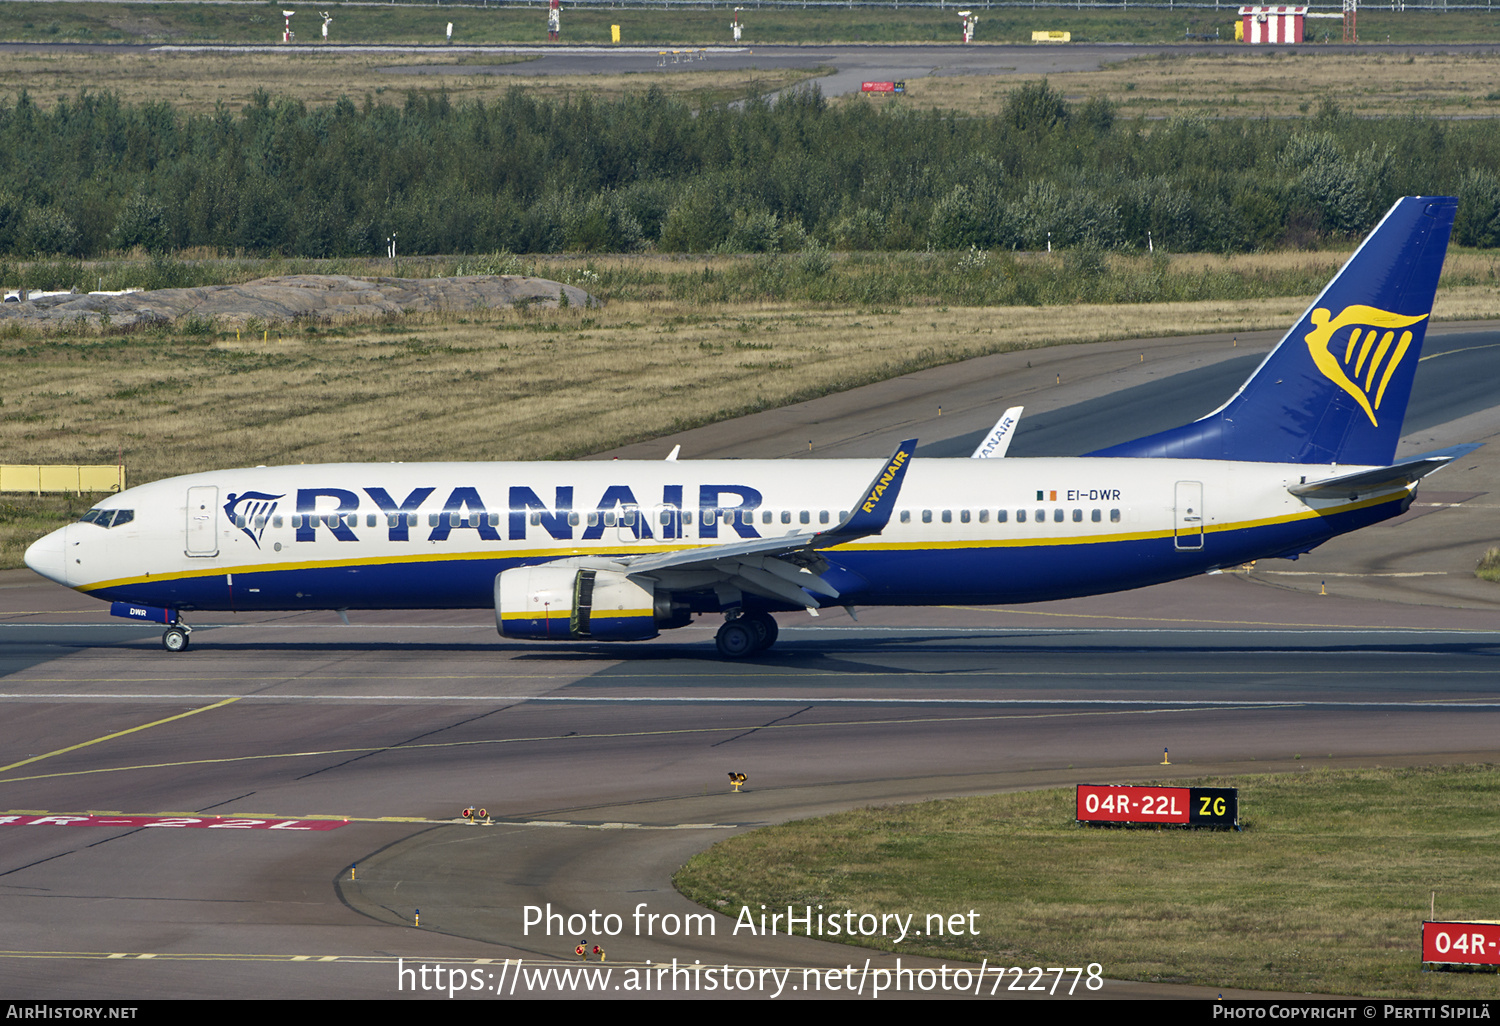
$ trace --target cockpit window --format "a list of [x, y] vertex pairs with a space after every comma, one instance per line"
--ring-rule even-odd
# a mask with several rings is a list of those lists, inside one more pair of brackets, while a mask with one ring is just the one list
[[108, 528], [131, 522], [134, 516], [134, 511], [129, 509], [104, 509], [96, 508], [88, 511], [80, 518], [80, 523], [91, 523], [101, 527]]

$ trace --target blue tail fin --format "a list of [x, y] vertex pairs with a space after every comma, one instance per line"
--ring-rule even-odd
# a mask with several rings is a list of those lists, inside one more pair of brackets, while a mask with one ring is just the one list
[[1452, 197], [1407, 197], [1398, 201], [1286, 336], [1233, 397], [1221, 408], [1193, 423], [1089, 454], [1116, 457], [1160, 457], [1316, 464], [1385, 465], [1393, 460], [1457, 205]]

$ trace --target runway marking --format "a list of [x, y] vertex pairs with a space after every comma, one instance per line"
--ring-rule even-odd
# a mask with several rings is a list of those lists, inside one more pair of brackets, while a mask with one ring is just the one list
[[[988, 612], [1030, 616], [1170, 623], [1214, 624], [1230, 626], [1251, 626], [1289, 628], [1296, 629], [1296, 634], [1309, 630], [1306, 625], [1269, 621], [1216, 620], [1191, 618], [1174, 618], [1020, 610], [1008, 607], [947, 605], [934, 607], [966, 611]], [[1364, 631], [1389, 633], [1399, 629], [1377, 626], [1340, 625], [1336, 626], [1310, 628], [1311, 632], [1354, 631]], [[1452, 631], [1468, 633], [1493, 633], [1485, 631], [1472, 631], [1461, 628], [1399, 628], [1405, 631], [1416, 633], [1446, 633]], [[999, 627], [991, 629], [1006, 629]]]
[[1500, 347], [1500, 343], [1492, 343], [1458, 348], [1429, 353], [1420, 357], [1418, 362], [1424, 362], [1445, 356], [1466, 352]]
[[1210, 709], [1217, 711], [1324, 708], [1379, 709], [1500, 710], [1500, 702], [1306, 702], [1297, 700], [1232, 702], [1228, 701], [1173, 700], [1154, 702], [1135, 700], [1017, 700], [1003, 700], [1016, 706], [1043, 705], [1109, 706], [1113, 708], [1060, 712], [1046, 712], [797, 723], [734, 725], [723, 726], [483, 739], [403, 745], [381, 745], [344, 749], [263, 754], [97, 768], [0, 779], [1, 784], [122, 772], [303, 758], [395, 753], [546, 742], [572, 742], [627, 738], [663, 737], [744, 732], [748, 730], [773, 731], [952, 723], [967, 723], [1107, 716], [1180, 714]]
[[123, 826], [142, 828], [197, 828], [320, 831], [336, 829], [347, 823], [344, 818], [288, 818], [280, 817], [252, 818], [244, 815], [204, 817], [184, 814], [124, 815], [116, 813], [79, 815], [65, 814], [50, 814], [32, 815], [14, 814], [0, 815], [0, 825], [27, 826]]
[[[1258, 570], [1254, 573], [1268, 575], [1316, 577], [1321, 578], [1403, 578], [1433, 576], [1446, 576], [1461, 572], [1455, 571], [1420, 571], [1400, 572], [1396, 571], [1378, 572], [1341, 572]], [[1472, 576], [1472, 571], [1463, 571], [1463, 576]]]
[[[805, 695], [736, 696], [652, 695], [549, 695], [533, 696], [478, 693], [449, 695], [391, 694], [358, 695], [342, 694], [248, 694], [240, 697], [247, 701], [286, 702], [451, 702], [520, 703], [738, 705], [785, 704], [842, 705], [1040, 705], [1055, 704], [1106, 705], [1115, 704], [1168, 705], [1179, 702], [1194, 706], [1213, 707], [1216, 703], [1237, 708], [1260, 700], [1114, 699], [983, 698], [958, 695], [938, 698], [860, 697], [819, 697], [811, 700]], [[993, 671], [987, 675], [1067, 679], [1076, 677], [1113, 678], [1221, 677], [1242, 674], [1263, 678], [1265, 671], [1191, 671], [1040, 672], [1034, 673]], [[0, 700], [37, 701], [56, 699], [95, 701], [176, 701], [220, 697], [216, 695], [169, 693], [45, 693], [0, 693]], [[1268, 700], [1272, 706], [1290, 702], [1300, 705], [1382, 705], [1380, 701], [1325, 701], [1294, 699]], [[1423, 671], [1435, 676], [1492, 676], [1492, 669], [1452, 671]], [[1481, 698], [1456, 697], [1426, 700], [1429, 705], [1482, 702]], [[1372, 674], [1350, 671], [1324, 676], [1356, 676], [1367, 680]], [[914, 675], [890, 673], [884, 676], [909, 676]], [[1391, 703], [1405, 708], [1408, 703]]]
[[241, 696], [234, 696], [212, 704], [148, 723], [109, 734], [95, 739], [15, 762], [5, 766], [0, 766], [0, 772], [5, 772], [26, 765], [97, 744], [120, 737], [218, 708], [239, 701]]
[[188, 828], [311, 830], [327, 831], [353, 823], [475, 826], [512, 826], [606, 830], [715, 830], [736, 829], [742, 824], [711, 822], [660, 824], [614, 821], [521, 820], [494, 816], [485, 822], [476, 822], [454, 817], [319, 815], [296, 817], [259, 813], [238, 813], [205, 818], [201, 814], [177, 812], [133, 814], [91, 812], [87, 814], [56, 813], [39, 810], [9, 810], [0, 814], [0, 825], [35, 826], [116, 826]]
[[[1018, 625], [997, 625], [988, 627], [919, 625], [906, 626], [853, 623], [817, 626], [782, 626], [782, 632], [848, 632], [969, 633], [1002, 636], [1004, 632], [1048, 630], [1058, 633], [1172, 633], [1195, 634], [1286, 634], [1305, 635], [1329, 633], [1492, 634], [1497, 632], [1476, 628], [1450, 627], [1407, 627], [1383, 625], [1311, 625], [1287, 622], [1218, 620], [1055, 612], [1017, 609], [1009, 607], [948, 605], [931, 607], [1023, 616], [1119, 620], [1145, 622], [1220, 625], [1224, 628], [1042, 628]], [[327, 630], [416, 630], [425, 631], [482, 629], [493, 633], [493, 625], [467, 624], [280, 623], [221, 622], [196, 624], [194, 629], [222, 629]], [[20, 623], [0, 622], [0, 627], [33, 630], [41, 628], [104, 629], [127, 627], [150, 630], [151, 625], [125, 621], [118, 623], [80, 622], [54, 623]], [[684, 632], [709, 632], [717, 628], [709, 624], [695, 624], [679, 629]], [[1375, 576], [1371, 574], [1306, 573], [1311, 576]], [[617, 662], [621, 656], [600, 654], [599, 660]], [[1241, 626], [1275, 628], [1271, 630], [1234, 630]], [[1300, 572], [1265, 570], [1257, 573], [1291, 574]], [[1405, 575], [1459, 573], [1453, 572], [1410, 572]], [[576, 648], [569, 650], [580, 654], [593, 650]], [[497, 642], [496, 653], [509, 651]]]
[[[0, 958], [64, 960], [106, 960], [207, 961], [270, 963], [295, 962], [395, 966], [404, 962], [414, 968], [422, 964], [489, 966], [500, 968], [523, 964], [539, 968], [577, 968], [584, 964], [575, 957], [527, 957], [521, 959], [463, 956], [436, 956], [405, 954], [382, 955], [378, 954], [334, 955], [227, 953], [160, 953], [0, 950]], [[830, 972], [846, 975], [857, 975], [862, 969], [835, 966], [826, 968], [814, 966], [771, 966], [715, 962], [713, 968], [727, 967], [730, 971], [768, 969], [801, 972], [804, 968], [825, 975]], [[624, 969], [658, 967], [658, 962], [618, 960], [612, 958], [606, 965]], [[889, 961], [897, 956], [891, 952], [874, 952], [876, 957], [885, 956]], [[442, 993], [446, 988], [433, 988], [433, 993]]]

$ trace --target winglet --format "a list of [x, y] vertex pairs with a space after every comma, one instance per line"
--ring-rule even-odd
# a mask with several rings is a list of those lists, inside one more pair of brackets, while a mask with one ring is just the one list
[[1008, 450], [1024, 407], [1017, 406], [1006, 409], [990, 432], [971, 455], [971, 458], [1003, 458]]
[[915, 438], [901, 442], [864, 492], [860, 501], [844, 520], [834, 527], [815, 536], [814, 547], [820, 547], [880, 533], [888, 523], [917, 443]]

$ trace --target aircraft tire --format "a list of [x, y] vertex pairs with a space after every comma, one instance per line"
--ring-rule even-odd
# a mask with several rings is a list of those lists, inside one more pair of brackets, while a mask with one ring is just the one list
[[745, 613], [742, 619], [752, 624], [758, 635], [757, 651], [763, 651], [773, 646], [778, 638], [779, 627], [775, 618], [768, 613], [760, 612]]
[[178, 627], [170, 627], [164, 633], [162, 639], [163, 646], [168, 652], [178, 653], [186, 650], [189, 645], [189, 636], [186, 631]]
[[743, 617], [724, 622], [716, 635], [716, 645], [721, 656], [727, 659], [744, 659], [759, 650], [760, 631]]

